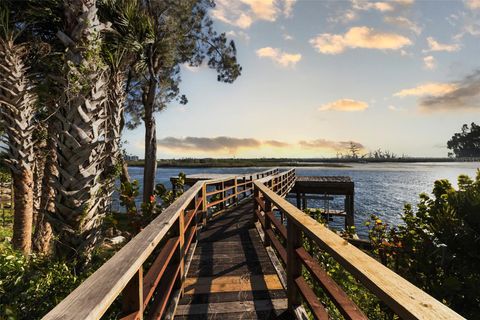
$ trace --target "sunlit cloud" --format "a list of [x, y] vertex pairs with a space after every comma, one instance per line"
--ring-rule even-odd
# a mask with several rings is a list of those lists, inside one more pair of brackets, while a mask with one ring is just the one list
[[394, 5], [393, 7], [392, 3], [386, 2], [372, 2], [365, 0], [351, 0], [353, 9], [366, 11], [367, 10], [376, 10], [381, 12], [392, 11], [394, 10]]
[[291, 17], [293, 8], [296, 1], [292, 0], [241, 0], [237, 1], [221, 0], [217, 0], [215, 8], [211, 12], [211, 16], [215, 19], [224, 23], [235, 26], [242, 29], [247, 29], [256, 21], [262, 20], [272, 22], [276, 21], [279, 16]]
[[315, 140], [303, 140], [298, 142], [299, 145], [304, 148], [313, 149], [327, 149], [335, 151], [341, 151], [347, 149], [352, 143], [356, 145], [359, 149], [364, 149], [364, 147], [361, 143], [352, 141], [334, 141], [323, 139], [317, 139]]
[[480, 0], [465, 0], [465, 5], [470, 9], [475, 10], [480, 9]]
[[197, 153], [218, 155], [221, 154], [227, 154], [232, 155], [241, 152], [247, 152], [250, 150], [258, 150], [264, 148], [270, 148], [288, 150], [294, 148], [299, 151], [304, 150], [311, 150], [342, 151], [346, 149], [353, 143], [361, 149], [365, 148], [361, 143], [350, 141], [336, 141], [324, 139], [301, 140], [295, 143], [291, 143], [277, 140], [262, 140], [251, 138], [240, 138], [223, 136], [221, 137], [185, 137], [181, 138], [173, 137], [166, 137], [158, 140], [157, 143], [158, 148], [169, 153]]
[[428, 50], [424, 50], [424, 52], [437, 51], [453, 52], [456, 51], [460, 50], [461, 47], [460, 44], [444, 44], [440, 43], [437, 41], [432, 37], [427, 37], [427, 41], [429, 48]]
[[474, 110], [480, 110], [480, 70], [477, 70], [463, 79], [462, 80], [452, 84], [453, 90], [433, 96], [421, 97], [419, 105], [420, 109], [427, 112], [440, 111]]
[[419, 96], [441, 96], [452, 92], [457, 89], [457, 85], [452, 83], [426, 83], [413, 88], [404, 89], [394, 94], [394, 96], [398, 97]]
[[434, 57], [430, 55], [423, 58], [424, 66], [427, 69], [431, 70], [435, 69], [437, 65], [436, 61]]
[[270, 59], [279, 65], [283, 67], [292, 67], [296, 65], [301, 59], [302, 55], [298, 53], [288, 53], [284, 52], [277, 48], [267, 47], [257, 49], [256, 53], [258, 57], [263, 58], [268, 58]]
[[367, 109], [368, 108], [368, 104], [366, 102], [353, 100], [351, 99], [342, 99], [322, 105], [319, 109], [321, 111], [329, 111], [327, 110], [342, 111], [350, 112], [359, 111], [363, 111]]
[[411, 45], [413, 43], [408, 38], [398, 34], [393, 33], [381, 32], [369, 27], [361, 26], [363, 27], [353, 27], [344, 34], [330, 34], [326, 33], [317, 35], [315, 38], [310, 39], [309, 43], [319, 52], [325, 54], [338, 54], [343, 52], [349, 48], [359, 48], [385, 50], [398, 50], [405, 46]]
[[394, 25], [407, 29], [418, 35], [422, 32], [422, 28], [419, 25], [407, 18], [402, 16], [388, 16], [384, 18], [384, 22]]

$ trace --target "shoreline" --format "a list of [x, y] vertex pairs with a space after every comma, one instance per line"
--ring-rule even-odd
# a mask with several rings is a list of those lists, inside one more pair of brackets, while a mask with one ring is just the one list
[[[294, 166], [309, 167], [351, 168], [353, 164], [386, 163], [439, 163], [456, 162], [460, 163], [467, 162], [480, 162], [480, 159], [463, 159], [441, 158], [409, 158], [387, 159], [338, 159], [333, 159], [179, 159], [165, 160], [167, 159], [158, 160], [157, 165], [158, 168], [221, 168], [260, 167], [294, 167]], [[144, 167], [144, 160], [127, 161], [128, 167]]]

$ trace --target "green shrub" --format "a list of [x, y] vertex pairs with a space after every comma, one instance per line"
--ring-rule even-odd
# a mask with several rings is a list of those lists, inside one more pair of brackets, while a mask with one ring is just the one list
[[426, 194], [421, 194], [417, 210], [413, 210], [411, 205], [406, 205], [402, 217], [404, 224], [394, 227], [385, 224], [374, 215], [371, 219], [373, 223], [368, 223], [371, 228], [369, 233], [374, 252], [383, 263], [422, 289], [446, 304], [467, 318], [476, 318], [480, 312], [480, 171], [478, 171], [475, 181], [464, 175], [458, 177], [458, 189], [454, 189], [449, 180], [439, 180], [434, 183], [433, 198]]

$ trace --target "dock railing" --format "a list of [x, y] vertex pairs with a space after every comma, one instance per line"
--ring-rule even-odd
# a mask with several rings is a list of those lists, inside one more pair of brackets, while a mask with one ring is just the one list
[[100, 319], [117, 298], [121, 299], [122, 311], [122, 319], [143, 319], [144, 310], [149, 307], [149, 318], [160, 318], [165, 315], [170, 301], [177, 299], [181, 295], [189, 263], [198, 239], [198, 232], [202, 225], [206, 224], [211, 213], [225, 210], [238, 204], [253, 194], [254, 181], [278, 173], [278, 168], [241, 176], [234, 176], [223, 179], [200, 181], [196, 183], [184, 193], [110, 259], [73, 291], [43, 318], [47, 320], [94, 319]]
[[305, 272], [317, 283], [346, 319], [368, 319], [365, 315], [343, 290], [327, 273], [316, 259], [315, 254], [311, 255], [304, 247], [304, 241], [315, 243], [322, 251], [327, 253], [357, 280], [382, 301], [402, 319], [422, 319], [443, 320], [464, 319], [454, 311], [403, 278], [382, 264], [303, 212], [287, 201], [283, 197], [295, 180], [294, 169], [263, 179], [254, 182], [254, 217], [259, 220], [265, 236], [264, 244], [273, 248], [283, 265], [286, 273], [286, 285], [289, 309], [293, 311], [305, 303], [316, 319], [329, 319], [327, 311], [305, 278]]

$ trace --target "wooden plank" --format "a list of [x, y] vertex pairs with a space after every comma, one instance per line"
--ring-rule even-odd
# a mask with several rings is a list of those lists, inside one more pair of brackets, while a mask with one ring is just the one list
[[259, 197], [256, 197], [255, 200], [257, 204], [261, 207], [262, 211], [266, 212], [265, 211], [265, 203], [263, 199]]
[[322, 268], [306, 251], [304, 248], [298, 248], [296, 251], [298, 255], [306, 267], [307, 269], [318, 282], [324, 291], [334, 303], [345, 319], [360, 320], [369, 319], [348, 296], [343, 290]]
[[147, 319], [160, 319], [162, 316], [168, 304], [172, 291], [174, 285], [178, 278], [180, 271], [180, 265], [177, 267], [171, 267], [166, 274], [158, 289], [158, 291], [162, 293], [157, 295], [155, 300], [152, 305], [152, 308]]
[[176, 316], [206, 315], [210, 314], [215, 315], [227, 313], [253, 312], [273, 310], [283, 310], [287, 308], [287, 299], [275, 299], [271, 300], [240, 301], [226, 302], [222, 302], [203, 304], [180, 305], [177, 309]]
[[288, 304], [289, 310], [294, 310], [301, 304], [300, 297], [299, 293], [295, 284], [296, 279], [302, 275], [302, 268], [301, 263], [296, 254], [296, 249], [303, 245], [302, 240], [302, 236], [300, 228], [291, 221], [291, 219], [287, 219], [287, 259], [286, 263], [287, 267], [287, 290]]
[[306, 281], [302, 277], [298, 277], [294, 280], [294, 284], [298, 289], [298, 290], [308, 305], [313, 314], [316, 319], [327, 320], [329, 319], [328, 314], [324, 306], [320, 303], [312, 289], [308, 285]]
[[301, 227], [319, 246], [329, 254], [357, 279], [390, 307], [396, 313], [403, 319], [432, 319], [436, 320], [465, 319], [457, 313], [406, 280], [376, 260], [355, 247], [339, 236], [307, 215], [285, 200], [274, 193], [261, 183], [256, 181], [255, 186], [281, 210], [287, 214], [289, 220]]
[[252, 291], [277, 290], [284, 289], [277, 275], [275, 274], [271, 274], [269, 275], [248, 275], [212, 277], [187, 278], [185, 281], [184, 294], [188, 295], [208, 293], [231, 292]]
[[160, 253], [154, 261], [144, 278], [143, 286], [144, 288], [144, 297], [143, 295], [144, 306], [146, 306], [154, 293], [155, 289], [159, 282], [162, 277], [165, 270], [169, 264], [172, 257], [176, 250], [179, 243], [179, 237], [174, 237], [169, 239], [162, 249]]
[[270, 211], [271, 212], [267, 212], [266, 214], [270, 219], [273, 224], [278, 231], [281, 236], [285, 239], [286, 239], [287, 235], [287, 230], [286, 228], [274, 214]]
[[182, 212], [201, 189], [203, 184], [202, 182], [198, 182], [183, 194], [170, 206], [166, 209], [145, 228], [93, 274], [63, 300], [42, 319], [46, 320], [95, 319], [99, 319], [105, 312], [112, 303], [150, 255], [157, 245], [164, 237], [177, 220], [180, 213]]
[[144, 304], [143, 303], [143, 267], [140, 268], [132, 279], [128, 283], [124, 289], [122, 295], [122, 313], [128, 315], [132, 313], [137, 313], [137, 316], [141, 318], [142, 317]]
[[278, 253], [279, 254], [282, 261], [286, 264], [287, 264], [287, 252], [285, 248], [276, 237], [271, 229], [266, 231], [267, 236], [270, 238], [270, 241], [274, 248]]
[[184, 252], [188, 252], [189, 249], [193, 239], [197, 230], [197, 228], [196, 226], [192, 226], [190, 232], [186, 241]]

